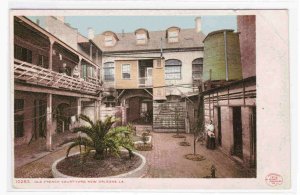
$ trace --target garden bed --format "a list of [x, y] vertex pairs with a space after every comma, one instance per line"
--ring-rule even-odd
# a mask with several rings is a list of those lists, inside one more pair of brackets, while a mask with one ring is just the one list
[[122, 152], [119, 157], [113, 156], [109, 156], [102, 160], [95, 160], [92, 153], [86, 157], [86, 160], [83, 165], [80, 162], [80, 156], [78, 153], [70, 156], [67, 158], [63, 158], [58, 160], [53, 164], [52, 169], [52, 173], [54, 177], [81, 177], [86, 178], [109, 177], [141, 177], [145, 169], [146, 162], [144, 157], [139, 154], [134, 152], [134, 155], [130, 160], [127, 152]]

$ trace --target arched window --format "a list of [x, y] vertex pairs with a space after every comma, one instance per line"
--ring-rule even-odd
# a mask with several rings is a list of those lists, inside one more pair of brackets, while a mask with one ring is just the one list
[[103, 68], [104, 72], [104, 81], [114, 81], [114, 62], [107, 62], [105, 63], [104, 64]]
[[182, 64], [180, 60], [174, 59], [169, 59], [171, 60], [166, 60], [165, 63], [165, 79], [168, 80], [177, 80], [181, 79], [181, 68]]
[[203, 70], [203, 58], [198, 58], [192, 61], [192, 74], [193, 80], [198, 80], [202, 78]]

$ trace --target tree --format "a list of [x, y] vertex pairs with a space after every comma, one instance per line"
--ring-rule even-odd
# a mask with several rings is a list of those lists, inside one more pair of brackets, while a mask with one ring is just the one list
[[111, 117], [107, 117], [104, 121], [98, 120], [94, 123], [88, 116], [84, 115], [80, 115], [79, 119], [80, 118], [88, 123], [88, 125], [77, 127], [72, 130], [75, 132], [81, 132], [87, 135], [85, 136], [80, 136], [74, 139], [67, 141], [72, 143], [67, 150], [66, 157], [68, 157], [70, 151], [73, 147], [78, 146], [85, 146], [85, 157], [91, 152], [89, 151], [95, 150], [94, 159], [104, 159], [108, 153], [112, 154], [119, 155], [121, 151], [120, 148], [125, 148], [129, 153], [130, 159], [133, 155], [132, 151], [134, 147], [133, 141], [129, 135], [131, 134], [131, 129], [127, 127], [123, 126], [112, 128], [112, 126], [116, 121]]

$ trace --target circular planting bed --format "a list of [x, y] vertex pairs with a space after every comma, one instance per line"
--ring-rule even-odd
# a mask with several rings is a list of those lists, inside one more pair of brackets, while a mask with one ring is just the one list
[[205, 157], [199, 154], [188, 154], [184, 156], [186, 157], [185, 158], [189, 160], [198, 161], [206, 160], [205, 159]]
[[109, 156], [102, 160], [95, 160], [92, 153], [85, 158], [85, 162], [81, 164], [80, 155], [81, 154], [77, 153], [72, 155], [67, 158], [62, 158], [54, 162], [52, 166], [52, 173], [55, 178], [79, 177], [86, 178], [111, 177], [139, 177], [143, 176], [146, 169], [146, 162], [145, 158], [141, 155], [135, 152], [133, 157], [129, 160], [128, 152], [121, 152], [120, 157], [113, 156]]
[[175, 138], [186, 138], [186, 136], [178, 134], [176, 134], [171, 137]]

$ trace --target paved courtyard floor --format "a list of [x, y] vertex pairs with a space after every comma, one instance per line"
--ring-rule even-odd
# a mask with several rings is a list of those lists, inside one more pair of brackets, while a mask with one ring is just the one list
[[[148, 169], [144, 176], [148, 178], [202, 178], [210, 175], [212, 165], [216, 166], [216, 177], [223, 178], [230, 178], [253, 177], [253, 170], [249, 171], [230, 159], [224, 154], [218, 150], [210, 150], [206, 149], [205, 145], [201, 145], [198, 141], [196, 144], [196, 148], [197, 154], [202, 154], [205, 158], [205, 160], [199, 161], [193, 161], [185, 159], [183, 155], [193, 153], [193, 135], [185, 133], [186, 139], [192, 146], [180, 146], [179, 143], [185, 139], [183, 138], [173, 138], [174, 133], [157, 133], [151, 132], [153, 139], [153, 149], [150, 151], [137, 151], [146, 157]], [[51, 169], [51, 165], [55, 160], [64, 156], [66, 152], [66, 147], [61, 148], [33, 161], [19, 167], [15, 169], [15, 178], [52, 178]], [[77, 152], [78, 148], [74, 148], [70, 153]]]

